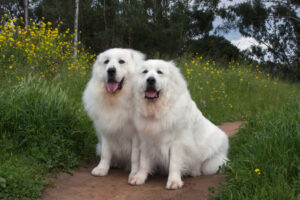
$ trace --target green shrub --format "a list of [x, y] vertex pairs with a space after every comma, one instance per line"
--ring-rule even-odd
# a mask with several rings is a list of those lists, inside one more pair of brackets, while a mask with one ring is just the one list
[[[79, 164], [80, 161], [93, 159], [94, 153], [94, 148], [96, 140], [93, 133], [92, 125], [84, 113], [80, 104], [70, 101], [64, 91], [57, 85], [41, 79], [28, 78], [28, 79], [8, 91], [0, 93], [0, 130], [1, 134], [0, 141], [0, 151], [1, 155], [0, 162], [0, 177], [6, 181], [6, 186], [4, 191], [7, 198], [12, 196], [15, 197], [19, 196], [31, 197], [31, 193], [25, 192], [35, 187], [32, 181], [29, 177], [31, 175], [34, 177], [36, 173], [40, 173], [44, 168], [45, 172], [54, 169], [68, 169]], [[8, 192], [14, 188], [18, 188], [20, 184], [27, 189], [14, 189], [14, 192]], [[41, 184], [42, 176], [38, 176], [37, 182]], [[31, 168], [30, 163], [38, 169]], [[33, 192], [32, 195], [35, 196], [37, 192]]]
[[9, 156], [5, 154], [6, 160], [1, 159], [0, 170], [0, 199], [9, 199], [13, 200], [18, 199], [37, 199], [41, 194], [42, 189], [46, 186], [46, 182], [44, 179], [45, 172], [42, 167], [34, 158], [24, 155], [18, 155], [14, 154]]
[[210, 36], [205, 36], [204, 38], [196, 40], [192, 40], [188, 43], [186, 48], [186, 52], [192, 53], [196, 52], [200, 55], [202, 55], [206, 57], [210, 57], [210, 58], [219, 60], [223, 59], [227, 61], [235, 60], [239, 59], [240, 55], [240, 53], [239, 49], [223, 37], [219, 36], [215, 36], [214, 35]]
[[69, 33], [69, 29], [64, 32], [59, 31], [62, 21], [57, 26], [53, 27], [51, 22], [40, 21], [37, 25], [33, 20], [29, 21], [28, 29], [26, 29], [22, 18], [18, 19], [11, 19], [2, 16], [0, 20], [0, 58], [0, 82], [3, 86], [3, 81], [19, 81], [24, 79], [28, 73], [37, 74], [44, 78], [50, 79], [63, 74], [66, 76], [71, 76], [76, 73], [83, 77], [87, 74], [91, 62], [94, 61], [96, 55], [88, 53], [84, 48], [79, 48], [77, 58], [74, 59], [73, 54], [74, 48], [73, 35]]
[[300, 195], [300, 108], [299, 97], [297, 102], [293, 103], [273, 112], [267, 112], [261, 115], [253, 116], [251, 120], [247, 123], [245, 128], [240, 131], [239, 134], [231, 139], [231, 147], [229, 157], [231, 161], [228, 166], [225, 175], [228, 181], [220, 190], [216, 199], [227, 199], [225, 200], [236, 199], [272, 199], [276, 200], [289, 199], [299, 199]]

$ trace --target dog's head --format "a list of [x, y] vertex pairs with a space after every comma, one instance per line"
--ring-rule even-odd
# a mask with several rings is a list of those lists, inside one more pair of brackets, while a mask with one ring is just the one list
[[165, 99], [176, 98], [176, 96], [180, 96], [183, 91], [186, 91], [186, 85], [185, 81], [180, 72], [173, 62], [169, 62], [161, 60], [146, 60], [141, 66], [138, 70], [137, 79], [137, 91], [140, 97], [142, 96], [146, 101], [155, 102], [161, 99]]
[[99, 54], [93, 67], [93, 78], [97, 81], [102, 82], [105, 86], [107, 92], [113, 94], [122, 89], [127, 79], [131, 78], [132, 75], [137, 65], [141, 64], [145, 57], [143, 53], [130, 49], [129, 49], [113, 48], [115, 49], [110, 49], [103, 52], [103, 53]]

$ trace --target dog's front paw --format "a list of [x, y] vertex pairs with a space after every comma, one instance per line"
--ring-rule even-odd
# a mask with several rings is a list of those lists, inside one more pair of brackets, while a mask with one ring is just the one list
[[177, 189], [182, 188], [182, 187], [184, 184], [182, 180], [180, 178], [179, 180], [175, 179], [170, 179], [172, 180], [168, 180], [166, 187], [168, 189], [174, 190]]
[[92, 170], [91, 174], [95, 176], [106, 176], [108, 174], [109, 168], [106, 168], [96, 167]]
[[145, 183], [146, 179], [144, 176], [140, 176], [137, 174], [131, 177], [129, 175], [128, 183], [132, 185], [143, 185]]
[[133, 177], [138, 173], [135, 171], [131, 171], [129, 175], [128, 180], [131, 180], [129, 179]]

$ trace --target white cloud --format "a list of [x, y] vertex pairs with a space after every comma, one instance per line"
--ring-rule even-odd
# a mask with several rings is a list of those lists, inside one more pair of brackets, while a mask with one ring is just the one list
[[220, 4], [219, 2], [219, 7], [226, 7], [241, 3], [247, 2], [247, 0], [221, 0]]
[[236, 40], [232, 40], [231, 43], [236, 46], [240, 49], [243, 50], [245, 50], [249, 48], [253, 45], [257, 46], [261, 46], [264, 49], [268, 48], [264, 45], [259, 44], [253, 37], [242, 37]]

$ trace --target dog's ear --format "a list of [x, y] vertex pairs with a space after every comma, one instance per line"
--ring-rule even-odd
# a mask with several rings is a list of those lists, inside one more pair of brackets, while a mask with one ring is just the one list
[[96, 76], [97, 78], [97, 74], [99, 73], [99, 67], [97, 67], [101, 65], [101, 61], [103, 58], [103, 53], [100, 53], [97, 57], [93, 65], [93, 69], [92, 70], [93, 76]]
[[94, 65], [95, 64], [100, 64], [100, 60], [102, 59], [103, 55], [103, 53], [100, 53], [96, 58]]
[[136, 50], [130, 50], [131, 52], [131, 56], [134, 61], [138, 64], [145, 60], [146, 59], [146, 55]]
[[171, 79], [177, 88], [176, 87], [177, 91], [179, 86], [181, 89], [182, 87], [183, 91], [187, 88], [187, 85], [185, 79], [180, 71], [180, 70], [173, 61], [168, 61], [170, 71], [170, 75]]

